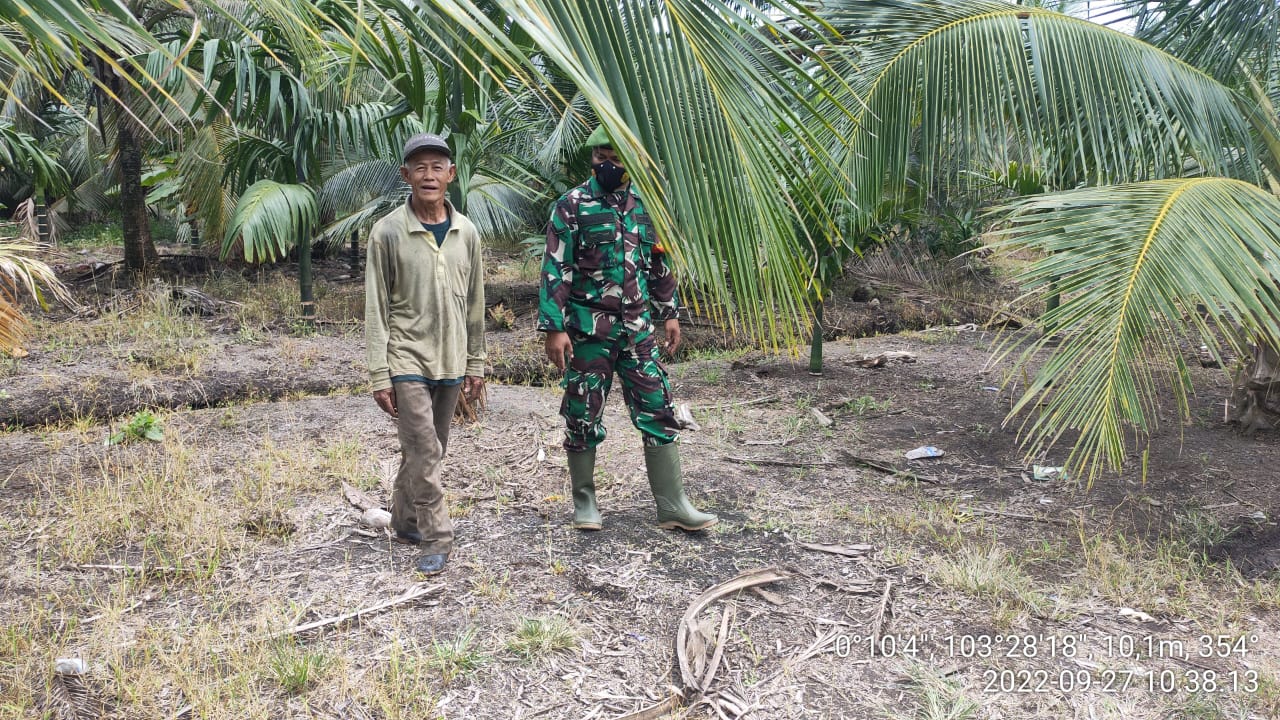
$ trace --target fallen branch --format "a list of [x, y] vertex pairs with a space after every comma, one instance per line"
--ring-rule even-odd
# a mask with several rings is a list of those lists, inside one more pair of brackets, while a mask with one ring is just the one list
[[695, 409], [700, 411], [705, 410], [723, 409], [761, 404], [776, 401], [780, 398], [777, 394], [749, 400], [706, 406], [700, 406]]
[[922, 482], [928, 484], [941, 484], [940, 480], [930, 477], [917, 475], [908, 471], [898, 469], [889, 465], [857, 456], [845, 451], [840, 451], [841, 456], [847, 463], [872, 469], [892, 476], [901, 477], [917, 482]]
[[790, 467], [833, 467], [838, 464], [830, 461], [801, 462], [778, 460], [763, 458], [746, 458], [731, 456], [721, 456], [720, 460], [739, 464], [760, 465]]
[[284, 636], [288, 636], [339, 623], [366, 615], [414, 600], [444, 588], [445, 584], [428, 585], [423, 582], [414, 584], [399, 596], [368, 607], [340, 615], [315, 621], [283, 630], [267, 635], [265, 639], [272, 639]]
[[783, 438], [785, 439], [767, 440], [745, 440], [742, 445], [751, 446], [765, 446], [770, 445], [785, 446], [790, 443], [794, 442], [795, 438]]
[[668, 697], [653, 705], [638, 711], [616, 718], [616, 720], [657, 720], [666, 716], [678, 707], [681, 695], [673, 691]]
[[868, 594], [874, 592], [874, 585], [869, 581], [858, 580], [856, 585], [848, 585], [838, 582], [827, 577], [806, 572], [802, 570], [796, 569], [795, 572], [820, 586], [824, 586], [832, 588], [836, 590], [853, 594]]
[[861, 557], [874, 548], [870, 544], [858, 544], [850, 546], [803, 542], [796, 542], [800, 547], [815, 551], [840, 555], [848, 557]]
[[885, 579], [885, 586], [881, 601], [875, 619], [872, 624], [872, 638], [871, 647], [874, 649], [879, 647], [879, 641], [884, 624], [884, 620], [890, 599], [892, 585], [891, 580]]

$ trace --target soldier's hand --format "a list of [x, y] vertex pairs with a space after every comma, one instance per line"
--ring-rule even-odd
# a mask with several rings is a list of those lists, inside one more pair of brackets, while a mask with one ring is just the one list
[[546, 332], [545, 345], [545, 350], [548, 360], [556, 366], [562, 373], [565, 369], [567, 364], [572, 358], [572, 346], [568, 333], [563, 331], [557, 332]]
[[681, 330], [678, 319], [673, 318], [665, 321], [664, 327], [666, 338], [663, 348], [668, 357], [673, 357], [681, 342]]
[[393, 418], [398, 418], [398, 411], [396, 403], [395, 392], [394, 388], [387, 388], [382, 390], [374, 391], [373, 395], [376, 403], [386, 413]]

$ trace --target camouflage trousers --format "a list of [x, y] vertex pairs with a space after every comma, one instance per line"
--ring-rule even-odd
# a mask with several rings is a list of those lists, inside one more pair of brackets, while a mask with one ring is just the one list
[[566, 420], [565, 450], [571, 452], [581, 452], [594, 448], [604, 440], [606, 432], [602, 422], [602, 416], [615, 371], [620, 379], [632, 422], [641, 432], [645, 446], [659, 446], [673, 443], [678, 437], [678, 426], [673, 411], [670, 387], [665, 369], [660, 362], [653, 334], [648, 333], [638, 340], [614, 330], [608, 339], [596, 339], [571, 330], [573, 350], [572, 359], [561, 384], [565, 391], [560, 413]]

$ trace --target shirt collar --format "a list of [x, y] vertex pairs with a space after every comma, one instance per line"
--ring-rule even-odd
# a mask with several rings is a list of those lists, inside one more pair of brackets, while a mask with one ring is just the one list
[[593, 174], [583, 186], [587, 189], [592, 199], [602, 199], [607, 197], [620, 198], [625, 194], [632, 191], [633, 184], [631, 180], [622, 188], [610, 193], [606, 192], [598, 182]]
[[[410, 199], [407, 198], [403, 205], [403, 212], [402, 219], [404, 226], [408, 232], [430, 232], [425, 229], [423, 224], [414, 213], [410, 204]], [[450, 231], [452, 228], [452, 222], [456, 216], [456, 210], [447, 197], [444, 201], [448, 211], [448, 219], [451, 223]]]

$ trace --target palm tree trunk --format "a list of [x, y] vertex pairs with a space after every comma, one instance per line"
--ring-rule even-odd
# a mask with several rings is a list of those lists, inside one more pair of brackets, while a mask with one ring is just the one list
[[151, 236], [146, 203], [146, 193], [142, 185], [142, 154], [132, 127], [132, 120], [124, 110], [117, 108], [117, 149], [121, 178], [120, 191], [122, 227], [125, 268], [135, 271], [145, 271], [158, 263], [158, 254]]
[[1236, 377], [1235, 388], [1228, 410], [1228, 420], [1239, 425], [1242, 432], [1251, 433], [1266, 430], [1280, 429], [1280, 355], [1275, 348], [1264, 345], [1254, 346], [1252, 359], [1242, 367]]
[[312, 242], [308, 230], [304, 229], [299, 241], [298, 251], [299, 263], [299, 276], [301, 317], [304, 328], [310, 329], [315, 326], [316, 311], [313, 293], [312, 254]]
[[43, 191], [37, 194], [37, 201], [35, 207], [36, 222], [38, 239], [41, 244], [50, 244], [52, 235], [47, 203], [47, 197]]
[[821, 375], [823, 371], [823, 303], [819, 299], [814, 306], [815, 315], [812, 333], [810, 353], [809, 370], [810, 375]]

